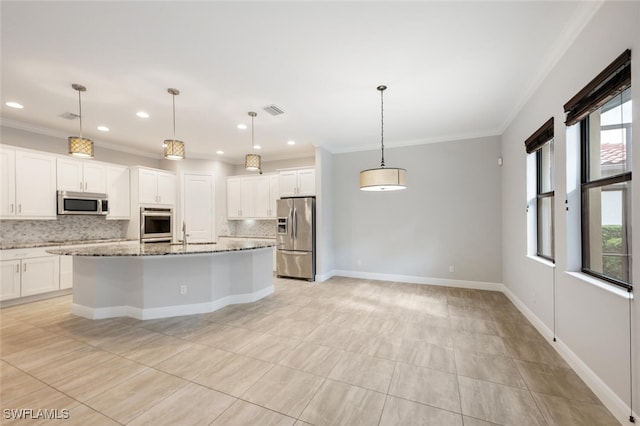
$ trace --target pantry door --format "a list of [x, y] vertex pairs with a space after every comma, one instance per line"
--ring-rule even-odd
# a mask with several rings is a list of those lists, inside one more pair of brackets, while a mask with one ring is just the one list
[[[214, 192], [213, 183], [213, 176], [206, 174], [197, 174], [185, 173], [184, 178], [184, 212], [183, 216], [186, 227], [188, 242], [208, 242], [213, 241], [214, 218], [213, 203]], [[177, 223], [177, 239], [182, 239], [182, 223]]]

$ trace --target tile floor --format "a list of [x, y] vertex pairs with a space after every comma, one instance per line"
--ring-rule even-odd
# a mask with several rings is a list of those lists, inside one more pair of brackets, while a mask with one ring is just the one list
[[4, 409], [58, 409], [61, 416], [66, 408], [69, 419], [63, 424], [200, 425], [466, 425], [619, 425], [615, 418], [505, 296], [495, 292], [339, 278], [320, 284], [278, 279], [274, 295], [252, 304], [230, 306], [209, 314], [145, 321], [126, 318], [92, 321], [70, 315], [70, 295], [0, 310], [0, 398], [4, 424], [28, 422], [6, 420]]

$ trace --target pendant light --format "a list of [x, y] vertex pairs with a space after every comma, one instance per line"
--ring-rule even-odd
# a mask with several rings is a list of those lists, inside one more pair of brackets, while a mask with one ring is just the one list
[[[261, 171], [261, 156], [257, 154], [253, 153], [245, 154], [245, 169], [249, 171]], [[251, 142], [252, 150], [256, 149], [255, 148], [254, 141], [254, 119], [258, 114], [255, 112], [249, 112], [248, 114], [251, 118]]]
[[175, 138], [175, 96], [180, 94], [179, 89], [172, 88], [168, 88], [167, 91], [172, 95], [173, 103], [173, 139], [168, 139], [163, 141], [164, 155], [165, 159], [172, 160], [180, 160], [185, 158], [185, 147], [184, 142]]
[[82, 123], [81, 93], [82, 92], [86, 91], [86, 87], [79, 84], [72, 84], [72, 88], [78, 92], [79, 104], [80, 137], [76, 137], [72, 136], [68, 137], [68, 153], [74, 156], [86, 158], [93, 158], [94, 154], [94, 150], [93, 141], [87, 138], [83, 138]]
[[384, 158], [384, 110], [383, 93], [388, 88], [382, 84], [376, 88], [380, 91], [381, 99], [381, 163], [379, 168], [364, 170], [360, 172], [360, 189], [364, 191], [384, 191], [401, 190], [407, 188], [407, 171], [402, 168], [386, 168]]

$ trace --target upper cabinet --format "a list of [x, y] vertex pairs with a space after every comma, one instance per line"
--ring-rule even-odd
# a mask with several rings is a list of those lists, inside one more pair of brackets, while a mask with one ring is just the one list
[[245, 176], [241, 177], [229, 177], [227, 180], [227, 217], [230, 219], [239, 219], [254, 218], [255, 202], [255, 177], [251, 176]]
[[130, 179], [129, 168], [125, 166], [109, 165], [105, 166], [106, 178], [106, 192], [108, 196], [109, 208], [107, 219], [114, 219], [125, 220], [130, 219]]
[[6, 147], [0, 147], [0, 204], [0, 217], [4, 219], [56, 219], [56, 158], [52, 155], [27, 150], [18, 150]]
[[273, 175], [267, 175], [256, 177], [255, 184], [255, 200], [254, 213], [256, 218], [276, 218], [276, 202], [279, 197], [279, 175], [275, 174]]
[[159, 170], [140, 167], [136, 167], [134, 171], [138, 187], [138, 204], [144, 204], [175, 205], [176, 201], [176, 178], [174, 173]]
[[227, 180], [227, 215], [228, 219], [271, 219], [276, 217], [276, 201], [278, 197], [278, 191], [279, 177], [276, 173], [271, 175], [249, 176], [243, 176], [229, 177]]
[[106, 168], [104, 164], [98, 163], [91, 160], [80, 160], [69, 158], [59, 158], [57, 161], [57, 190], [98, 193], [106, 193]]
[[309, 169], [288, 170], [279, 172], [279, 193], [280, 197], [305, 196], [311, 196], [315, 195], [315, 168], [307, 168]]

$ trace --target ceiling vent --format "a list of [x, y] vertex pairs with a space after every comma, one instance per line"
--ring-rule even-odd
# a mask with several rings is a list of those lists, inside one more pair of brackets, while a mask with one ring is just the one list
[[284, 113], [284, 111], [279, 107], [275, 105], [270, 105], [268, 106], [263, 108], [266, 112], [274, 116], [280, 115]]
[[80, 115], [73, 113], [69, 112], [65, 112], [60, 115], [60, 117], [70, 120], [78, 119], [80, 116]]

